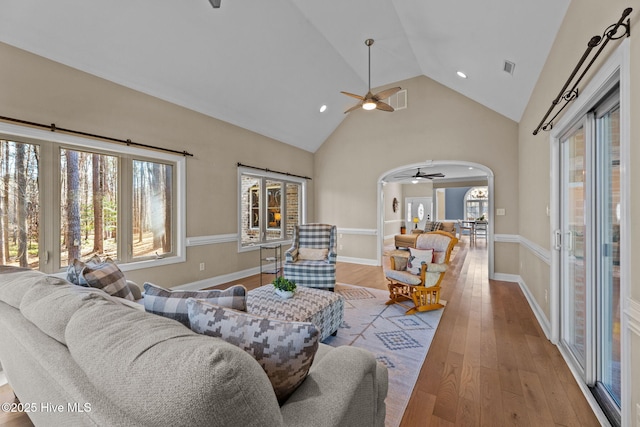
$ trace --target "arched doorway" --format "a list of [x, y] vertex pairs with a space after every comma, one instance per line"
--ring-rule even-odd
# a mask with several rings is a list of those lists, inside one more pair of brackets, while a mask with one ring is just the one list
[[488, 223], [487, 238], [488, 260], [488, 275], [491, 280], [494, 276], [494, 175], [491, 169], [484, 165], [471, 162], [455, 160], [432, 160], [398, 167], [382, 173], [378, 179], [377, 186], [377, 259], [378, 265], [382, 265], [382, 261], [385, 233], [385, 207], [388, 202], [385, 198], [384, 186], [393, 182], [417, 183], [414, 181], [427, 179], [437, 183], [452, 182], [474, 179], [485, 178], [489, 194], [488, 201]]

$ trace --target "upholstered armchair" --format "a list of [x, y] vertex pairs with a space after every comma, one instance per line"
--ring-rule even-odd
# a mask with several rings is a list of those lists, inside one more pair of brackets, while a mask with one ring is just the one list
[[[416, 241], [416, 247], [409, 250], [409, 256], [391, 256], [391, 262], [390, 269], [385, 272], [388, 283], [390, 298], [387, 305], [396, 303], [408, 308], [406, 314], [413, 314], [417, 312], [432, 310], [444, 307], [444, 303], [440, 301], [441, 283], [447, 270], [452, 250], [459, 240], [450, 233], [439, 231], [434, 231], [426, 233], [419, 234]], [[408, 306], [402, 303], [409, 300], [414, 305]]]
[[307, 224], [295, 226], [292, 247], [285, 252], [284, 277], [294, 281], [297, 285], [333, 291], [335, 286], [336, 261], [337, 257], [337, 230], [335, 225], [321, 224]]

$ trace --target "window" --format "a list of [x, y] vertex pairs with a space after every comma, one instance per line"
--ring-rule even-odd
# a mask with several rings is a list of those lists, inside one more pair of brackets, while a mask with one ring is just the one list
[[0, 187], [0, 264], [34, 268], [40, 267], [38, 261], [40, 225], [39, 221], [40, 201], [39, 168], [39, 147], [33, 144], [21, 143], [0, 139], [0, 172], [2, 176]]
[[0, 137], [0, 264], [28, 267], [50, 273], [62, 271], [74, 258], [86, 259], [96, 254], [114, 259], [126, 270], [184, 261], [184, 226], [176, 226], [184, 213], [184, 157], [121, 146], [62, 135], [55, 135], [34, 129], [24, 129], [24, 135]]
[[240, 214], [239, 223], [240, 248], [258, 245], [265, 243], [292, 240], [294, 227], [302, 222], [302, 207], [304, 203], [302, 198], [305, 182], [291, 177], [282, 178], [277, 174], [257, 174], [252, 170], [242, 168], [239, 175], [240, 182], [239, 209]]
[[482, 186], [484, 187], [472, 187], [467, 193], [465, 197], [465, 220], [488, 219], [488, 187]]

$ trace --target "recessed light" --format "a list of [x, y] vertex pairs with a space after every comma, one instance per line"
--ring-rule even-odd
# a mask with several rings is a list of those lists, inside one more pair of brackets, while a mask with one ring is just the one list
[[475, 168], [471, 167], [468, 167], [469, 170], [473, 170]]
[[320, 108], [319, 110], [321, 113], [326, 111], [327, 109], [327, 105], [323, 104]]
[[458, 72], [456, 74], [461, 78], [466, 79], [467, 77], [467, 76], [464, 72], [460, 71], [456, 71]]

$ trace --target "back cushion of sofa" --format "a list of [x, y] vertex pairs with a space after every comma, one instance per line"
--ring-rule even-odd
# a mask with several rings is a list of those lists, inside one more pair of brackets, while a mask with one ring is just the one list
[[105, 300], [110, 298], [106, 293], [98, 289], [73, 285], [63, 279], [50, 276], [44, 276], [32, 282], [30, 289], [25, 293], [19, 308], [24, 317], [33, 323], [42, 331], [62, 344], [66, 344], [64, 336], [66, 327], [71, 316], [84, 304], [90, 304], [92, 299], [98, 299]]
[[0, 266], [0, 300], [8, 304], [17, 309], [19, 308], [24, 295], [36, 280], [46, 276], [45, 274], [38, 271], [12, 267]]
[[84, 305], [71, 317], [66, 330], [66, 341], [72, 357], [88, 376], [91, 382], [104, 391], [126, 416], [138, 421], [136, 425], [172, 425], [209, 426], [213, 425], [272, 426], [282, 425], [282, 418], [276, 398], [266, 374], [253, 358], [238, 348], [221, 340], [195, 334], [177, 321], [97, 300], [94, 305]]

